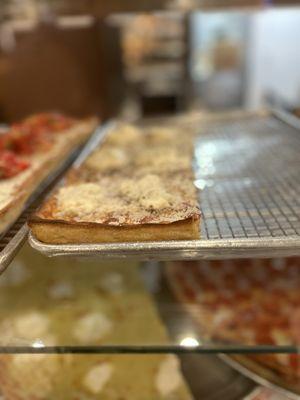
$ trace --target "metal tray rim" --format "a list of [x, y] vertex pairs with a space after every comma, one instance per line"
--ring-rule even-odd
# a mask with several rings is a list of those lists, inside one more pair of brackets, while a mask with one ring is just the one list
[[[223, 259], [238, 258], [261, 257], [273, 257], [300, 256], [300, 235], [295, 235], [275, 237], [271, 236], [262, 236], [243, 238], [230, 238], [181, 241], [118, 243], [72, 244], [48, 244], [40, 242], [30, 231], [29, 238], [29, 242], [32, 247], [47, 256], [96, 256], [104, 258], [123, 258], [127, 257], [146, 261], [152, 259], [160, 260], [175, 259], [180, 260], [187, 259]], [[258, 110], [255, 115], [262, 116], [271, 115], [300, 131], [300, 122], [295, 118], [289, 114], [281, 111], [272, 110]], [[209, 121], [240, 118], [248, 118], [250, 113], [246, 112], [236, 112], [207, 117]], [[118, 121], [113, 120], [101, 129], [107, 133]], [[85, 159], [82, 156], [77, 166]], [[201, 118], [206, 119], [206, 115], [201, 115]], [[84, 154], [88, 156], [88, 152]]]
[[[286, 396], [287, 399], [295, 400], [299, 400], [299, 394], [295, 392], [290, 389], [280, 386], [280, 385], [270, 381], [266, 378], [253, 371], [232, 358], [230, 355], [224, 354], [219, 354], [219, 358], [223, 361], [228, 365], [240, 373], [254, 381], [256, 383], [262, 386], [275, 391], [279, 394]], [[276, 373], [273, 372], [274, 380], [276, 380]], [[267, 372], [270, 372], [269, 368]], [[259, 366], [263, 369], [264, 367]]]
[[174, 241], [156, 242], [113, 243], [93, 244], [68, 244], [64, 245], [46, 244], [40, 241], [30, 232], [29, 237], [29, 242], [32, 247], [46, 255], [76, 255], [80, 256], [93, 255], [103, 255], [114, 257], [118, 252], [133, 256], [144, 256], [147, 260], [147, 252], [154, 253], [158, 257], [170, 252], [174, 253], [175, 257], [202, 258], [209, 257], [214, 253], [217, 258], [219, 252], [223, 253], [222, 259], [225, 254], [232, 259], [236, 254], [251, 257], [257, 255], [261, 256], [260, 251], [263, 251], [267, 255], [285, 256], [285, 251], [300, 254], [300, 238], [297, 236], [292, 236], [288, 238], [260, 238], [250, 239], [244, 238], [240, 239], [228, 240], [223, 239], [215, 240]]

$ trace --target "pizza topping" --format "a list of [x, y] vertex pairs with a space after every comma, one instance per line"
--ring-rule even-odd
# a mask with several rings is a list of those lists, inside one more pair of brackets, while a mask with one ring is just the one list
[[100, 288], [109, 293], [114, 294], [119, 294], [123, 293], [124, 289], [124, 280], [123, 276], [119, 273], [115, 272], [110, 272], [112, 273], [107, 274], [101, 279], [100, 284], [99, 283]]
[[11, 151], [1, 151], [0, 154], [0, 179], [7, 179], [17, 175], [21, 172], [25, 170], [30, 166], [29, 162], [21, 159]]
[[112, 132], [110, 134], [106, 141], [107, 144], [112, 145], [117, 145], [121, 146], [132, 145], [136, 144], [142, 138], [142, 134], [141, 132], [136, 126], [128, 124], [122, 124], [122, 125], [118, 127]]
[[104, 387], [111, 377], [113, 373], [113, 367], [110, 363], [106, 362], [95, 366], [91, 369], [88, 372], [85, 376], [83, 380], [83, 384], [87, 390], [94, 394], [98, 394], [102, 391]]
[[70, 128], [75, 121], [70, 118], [58, 114], [52, 113], [45, 113], [43, 114], [38, 114], [30, 117], [18, 123], [12, 125], [9, 131], [8, 131], [0, 137], [0, 151], [11, 151], [16, 154], [24, 154], [29, 155], [38, 152], [44, 152], [50, 149], [53, 144], [53, 133], [60, 132]]
[[[5, 393], [9, 395], [2, 400], [13, 398], [34, 399], [51, 398], [51, 395], [56, 377], [60, 366], [59, 360], [59, 356], [46, 354], [15, 354], [11, 356], [11, 362], [9, 372], [9, 380], [11, 388], [17, 388], [15, 392], [13, 389]], [[11, 397], [9, 393], [13, 395]]]
[[167, 223], [184, 219], [199, 215], [197, 204], [195, 189], [192, 183], [185, 181], [181, 173], [166, 179], [153, 174], [148, 174], [142, 177], [138, 174], [133, 174], [130, 178], [120, 177], [101, 176], [93, 183], [79, 183], [64, 187], [59, 190], [51, 202], [45, 205], [38, 214], [45, 218], [54, 218], [69, 221], [101, 223], [111, 225], [121, 225], [147, 223]]
[[110, 198], [104, 187], [94, 183], [82, 183], [82, 184], [71, 186], [61, 188], [57, 195], [57, 201], [58, 209], [63, 211], [63, 215], [67, 215], [71, 217], [82, 217], [94, 215], [99, 209], [103, 213], [109, 213], [119, 209], [122, 205], [120, 201], [116, 198]]
[[283, 353], [281, 354], [274, 354], [274, 356], [278, 361], [281, 365], [289, 366], [290, 355], [289, 354], [285, 354]]
[[44, 152], [50, 149], [53, 143], [51, 136], [45, 132], [41, 133], [33, 131], [25, 125], [13, 125], [9, 133], [9, 149], [17, 154], [26, 154], [24, 155], [32, 154], [38, 152]]
[[3, 321], [1, 328], [2, 339], [7, 338], [8, 340], [15, 339], [19, 339], [34, 340], [43, 338], [47, 334], [49, 326], [49, 320], [47, 316], [40, 312], [36, 311], [30, 311], [20, 316], [18, 316]]
[[9, 131], [6, 132], [0, 135], [0, 152], [7, 151], [11, 150], [11, 137], [9, 133]]
[[121, 149], [116, 147], [106, 147], [95, 152], [85, 161], [85, 166], [96, 171], [102, 172], [114, 170], [126, 166], [129, 161], [127, 156], [125, 152]]
[[53, 299], [58, 300], [68, 299], [72, 297], [74, 293], [74, 290], [70, 282], [66, 281], [59, 281], [50, 286], [48, 292], [49, 296]]
[[214, 327], [220, 328], [223, 326], [225, 326], [231, 322], [234, 315], [234, 312], [228, 309], [220, 307], [214, 315], [212, 324], [213, 322]]
[[[188, 269], [186, 263], [176, 263], [167, 270], [174, 288], [180, 298], [187, 302], [192, 298], [197, 300], [193, 303], [193, 310], [199, 321], [202, 333], [207, 335], [212, 339], [248, 345], [268, 345], [289, 346], [299, 344], [300, 311], [298, 312], [300, 304], [299, 287], [300, 278], [299, 259], [293, 258], [276, 261], [272, 260], [231, 260], [231, 269], [225, 268], [224, 261], [203, 261], [195, 263], [189, 263]], [[271, 356], [274, 367], [282, 372], [284, 367], [293, 376], [299, 376], [300, 355], [279, 354]], [[187, 292], [187, 282], [192, 282]], [[260, 358], [259, 362], [264, 363], [264, 359]], [[224, 294], [230, 290], [230, 296]]]
[[47, 354], [14, 354], [12, 358], [12, 363], [14, 368], [26, 368], [29, 366], [35, 365], [46, 360], [47, 358]]
[[34, 133], [41, 134], [51, 132], [51, 133], [60, 132], [70, 128], [75, 122], [72, 118], [66, 116], [58, 113], [40, 113], [29, 117], [22, 122], [22, 126]]
[[99, 312], [92, 312], [85, 315], [78, 320], [73, 330], [73, 336], [81, 343], [86, 344], [90, 344], [100, 340], [108, 334], [112, 329], [113, 325], [110, 319], [105, 315]]
[[147, 140], [152, 143], [155, 144], [159, 144], [166, 143], [168, 144], [173, 142], [175, 137], [177, 136], [179, 132], [173, 128], [172, 129], [167, 127], [162, 127], [156, 126], [158, 127], [153, 127], [148, 129], [146, 136]]
[[15, 321], [16, 334], [20, 337], [26, 337], [34, 339], [38, 338], [42, 336], [47, 332], [49, 325], [49, 320], [47, 316], [40, 312], [32, 311], [17, 318]]
[[172, 355], [168, 355], [163, 361], [160, 365], [159, 369], [157, 373], [155, 381], [155, 385], [160, 395], [165, 397], [169, 396], [177, 390], [182, 383], [179, 367], [179, 363], [177, 358]]
[[291, 337], [288, 332], [282, 329], [278, 329], [274, 328], [276, 329], [272, 329], [270, 334], [275, 344], [280, 346], [291, 345], [292, 343]]
[[78, 185], [65, 187], [61, 188], [58, 193], [57, 197], [57, 201], [58, 207], [67, 211], [69, 215], [86, 214], [93, 212], [94, 210], [98, 208], [105, 194], [105, 193], [101, 186], [93, 183], [84, 183]]
[[121, 184], [121, 193], [129, 198], [133, 200], [137, 200], [141, 205], [147, 209], [160, 209], [170, 207], [173, 197], [170, 193], [168, 193], [161, 180], [158, 175], [148, 174], [137, 180], [130, 179], [124, 180]]

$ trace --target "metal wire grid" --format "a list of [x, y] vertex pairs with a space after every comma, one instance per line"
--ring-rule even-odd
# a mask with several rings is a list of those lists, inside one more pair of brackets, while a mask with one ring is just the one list
[[237, 120], [233, 122], [209, 124], [207, 127], [203, 127], [196, 146], [196, 185], [202, 189], [200, 202], [203, 214], [202, 231], [202, 239], [211, 239], [248, 238], [265, 237], [286, 237], [300, 235], [300, 131], [272, 116]]
[[200, 240], [120, 243], [72, 244], [64, 245], [46, 244], [39, 241], [30, 233], [29, 240], [32, 247], [48, 256], [84, 256], [106, 258], [129, 258], [142, 260], [221, 259], [256, 257], [280, 257], [300, 255], [300, 189], [298, 173], [300, 169], [299, 157], [300, 149], [300, 124], [289, 115], [280, 113], [262, 113], [249, 115], [241, 114], [225, 118], [205, 118], [198, 121], [199, 131], [195, 147], [195, 169], [196, 175], [195, 184], [200, 190], [200, 202], [203, 214], [201, 223], [202, 235]]

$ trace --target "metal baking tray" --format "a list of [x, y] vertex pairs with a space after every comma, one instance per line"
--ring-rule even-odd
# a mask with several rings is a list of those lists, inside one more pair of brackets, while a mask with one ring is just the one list
[[46, 178], [33, 193], [25, 203], [23, 212], [7, 231], [0, 237], [0, 274], [3, 273], [27, 238], [29, 229], [26, 222], [30, 214], [34, 211], [44, 198], [48, 191], [58, 183], [68, 167], [76, 160], [80, 160], [81, 157], [85, 157], [86, 152], [90, 152], [90, 148], [99, 143], [105, 133], [105, 129], [100, 129], [98, 128], [84, 146], [78, 146], [55, 170], [55, 171]]
[[[258, 392], [258, 387], [254, 382], [230, 367], [216, 356], [210, 355], [200, 355], [189, 354], [180, 357], [183, 375], [186, 381], [189, 386], [195, 400], [199, 399], [214, 400], [254, 400], [254, 394]], [[202, 379], [198, 379], [200, 375]]]
[[294, 384], [288, 381], [275, 372], [269, 368], [265, 367], [250, 359], [243, 355], [235, 356], [228, 355], [223, 354], [218, 356], [228, 365], [240, 373], [262, 386], [270, 389], [283, 396], [287, 399], [294, 400], [299, 400], [300, 396], [300, 382]]
[[[202, 240], [97, 244], [48, 245], [39, 241], [30, 234], [29, 239], [30, 243], [35, 249], [48, 256], [88, 256], [104, 258], [131, 258], [143, 260], [220, 259], [259, 257], [300, 256], [300, 124], [297, 118], [283, 112], [271, 112], [246, 113], [241, 112], [214, 117], [212, 115], [192, 117], [193, 127], [199, 131], [195, 146], [195, 169], [196, 177], [195, 184], [200, 190], [200, 201], [202, 212]], [[183, 118], [177, 124], [182, 127], [189, 121]]]

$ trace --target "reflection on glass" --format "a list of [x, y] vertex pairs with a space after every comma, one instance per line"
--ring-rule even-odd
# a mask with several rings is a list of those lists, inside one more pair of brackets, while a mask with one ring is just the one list
[[185, 337], [185, 338], [181, 340], [180, 345], [184, 347], [195, 347], [199, 346], [200, 343], [199, 342], [196, 338], [192, 337]]
[[35, 340], [32, 344], [32, 347], [35, 348], [41, 348], [45, 347], [45, 345], [42, 340], [37, 340], [39, 339]]
[[[175, 262], [167, 266], [168, 282], [175, 295], [195, 322], [195, 331], [208, 343], [237, 344], [251, 346], [262, 346], [266, 345], [283, 346], [300, 345], [300, 258], [288, 258], [286, 259], [208, 261], [190, 262]], [[250, 356], [263, 364], [271, 367], [283, 374], [287, 374], [297, 380], [300, 376], [300, 356], [295, 354], [270, 354], [262, 356]]]

